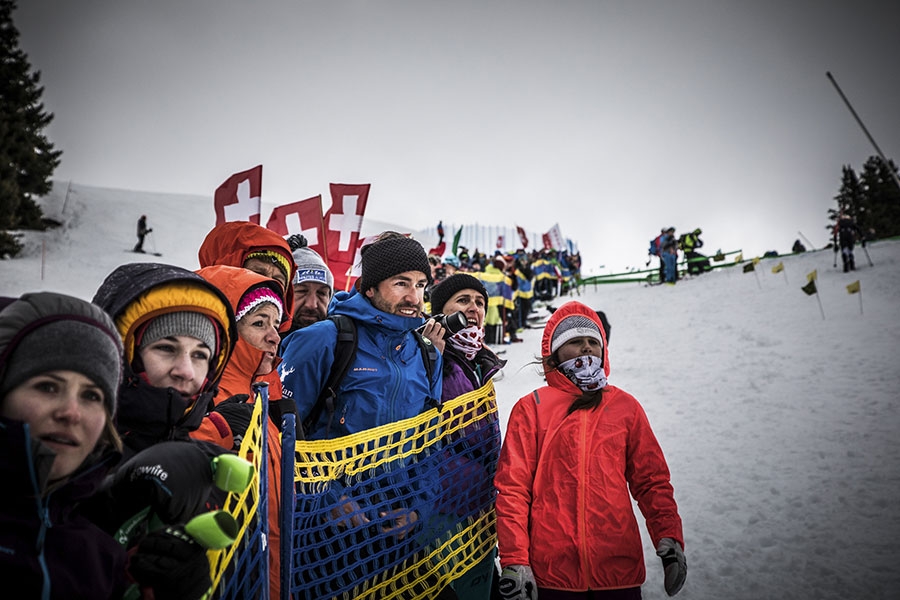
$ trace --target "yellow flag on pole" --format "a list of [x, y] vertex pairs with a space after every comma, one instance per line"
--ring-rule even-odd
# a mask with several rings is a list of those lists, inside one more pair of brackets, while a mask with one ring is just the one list
[[859, 293], [861, 288], [860, 287], [860, 281], [858, 280], [846, 286], [847, 291], [850, 295], [851, 294]]
[[778, 264], [772, 267], [771, 271], [773, 274], [778, 273], [784, 270], [784, 267], [783, 262], [779, 262]]
[[758, 257], [754, 257], [752, 260], [752, 261], [754, 265], [758, 265], [760, 261], [760, 258]]
[[807, 278], [809, 282], [813, 282], [813, 281], [817, 280], [817, 270], [814, 269], [814, 270], [807, 275]]
[[817, 293], [816, 285], [814, 279], [811, 279], [808, 284], [800, 288], [808, 295], [812, 295]]
[[735, 263], [739, 263], [743, 261], [743, 257], [742, 253], [740, 253], [735, 257], [734, 261]]

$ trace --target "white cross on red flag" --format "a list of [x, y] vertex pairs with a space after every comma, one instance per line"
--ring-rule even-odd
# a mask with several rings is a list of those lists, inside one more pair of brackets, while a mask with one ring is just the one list
[[233, 174], [216, 189], [214, 196], [214, 208], [216, 216], [216, 226], [226, 222], [235, 221], [247, 221], [260, 224], [262, 165], [257, 166], [245, 171]]
[[274, 208], [265, 227], [285, 237], [295, 234], [303, 235], [306, 239], [308, 247], [317, 252], [328, 264], [328, 257], [325, 246], [324, 225], [324, 220], [322, 212], [322, 199], [321, 194], [313, 197], [280, 206]]
[[329, 185], [333, 203], [324, 216], [324, 233], [329, 267], [335, 276], [335, 289], [347, 289], [358, 245], [359, 237], [368, 197], [370, 184], [333, 184]]

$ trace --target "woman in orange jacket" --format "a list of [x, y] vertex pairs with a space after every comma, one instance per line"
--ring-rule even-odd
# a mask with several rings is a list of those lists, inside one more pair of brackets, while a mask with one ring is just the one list
[[[219, 383], [219, 393], [214, 400], [216, 406], [193, 437], [213, 441], [229, 449], [240, 445], [240, 440], [249, 425], [253, 399], [252, 384], [259, 381], [267, 382], [269, 398], [281, 399], [281, 386], [276, 367], [281, 360], [276, 354], [280, 338], [278, 330], [284, 315], [284, 290], [277, 281], [241, 267], [217, 265], [198, 269], [197, 274], [220, 290], [228, 299], [234, 311], [237, 324], [238, 339]], [[280, 598], [280, 549], [281, 453], [280, 423], [267, 418], [268, 484], [270, 598]]]
[[645, 517], [650, 536], [664, 564], [666, 593], [673, 596], [680, 590], [686, 575], [682, 527], [665, 458], [642, 407], [632, 395], [607, 383], [610, 370], [608, 348], [597, 312], [574, 300], [561, 306], [548, 321], [542, 336], [541, 357], [547, 385], [520, 399], [510, 413], [495, 479], [498, 540], [502, 573], [500, 588], [504, 599], [639, 599], [645, 576], [642, 542], [632, 504], [632, 496]]

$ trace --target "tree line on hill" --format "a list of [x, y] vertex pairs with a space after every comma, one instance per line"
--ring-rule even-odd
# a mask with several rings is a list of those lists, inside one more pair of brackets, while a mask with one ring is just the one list
[[825, 228], [831, 232], [841, 213], [854, 219], [862, 232], [870, 239], [895, 237], [900, 234], [900, 190], [892, 173], [897, 173], [897, 167], [891, 159], [886, 165], [878, 156], [871, 156], [865, 163], [859, 175], [849, 166], [843, 166], [840, 189], [835, 198], [837, 207], [828, 209], [829, 224]]

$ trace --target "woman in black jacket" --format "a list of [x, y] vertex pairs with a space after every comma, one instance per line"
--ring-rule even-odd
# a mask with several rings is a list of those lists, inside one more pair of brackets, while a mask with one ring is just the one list
[[0, 498], [0, 578], [22, 598], [120, 598], [127, 588], [125, 548], [78, 512], [78, 505], [95, 492], [112, 464], [118, 460], [121, 442], [112, 423], [116, 408], [116, 392], [121, 375], [122, 346], [111, 319], [100, 308], [73, 297], [46, 291], [3, 300], [0, 312], [0, 478], [5, 486]]

